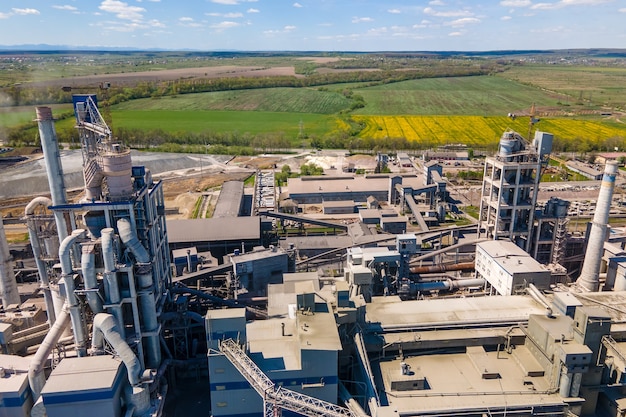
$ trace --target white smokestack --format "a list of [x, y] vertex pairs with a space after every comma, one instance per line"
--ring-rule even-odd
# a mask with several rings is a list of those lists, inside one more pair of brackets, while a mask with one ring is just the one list
[[[57, 136], [52, 115], [52, 111], [50, 107], [36, 107], [36, 113], [42, 149], [44, 156], [52, 203], [54, 206], [67, 204], [67, 199], [62, 166], [61, 162]], [[68, 235], [67, 225], [63, 216], [60, 212], [55, 211], [54, 215], [60, 242]]]
[[595, 212], [588, 239], [587, 248], [581, 274], [577, 281], [578, 285], [583, 289], [591, 292], [598, 291], [599, 287], [599, 273], [607, 227], [610, 209], [617, 171], [617, 161], [612, 160], [606, 162], [603, 178], [597, 201]]

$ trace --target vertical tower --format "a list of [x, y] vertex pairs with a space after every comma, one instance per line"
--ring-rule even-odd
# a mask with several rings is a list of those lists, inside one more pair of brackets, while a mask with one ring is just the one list
[[483, 230], [487, 237], [495, 240], [504, 238], [508, 238], [526, 251], [530, 251], [532, 228], [542, 166], [544, 162], [544, 157], [551, 151], [552, 135], [541, 132], [536, 132], [534, 141], [530, 145], [520, 134], [509, 130], [501, 136], [498, 155], [486, 158], [480, 206], [479, 229], [479, 237]]
[[20, 304], [20, 298], [15, 277], [13, 268], [10, 262], [10, 254], [4, 230], [2, 215], [0, 213], [0, 296], [2, 304], [5, 309], [12, 304]]
[[602, 259], [604, 243], [606, 236], [607, 226], [617, 170], [617, 161], [611, 160], [606, 163], [603, 177], [597, 201], [596, 208], [588, 238], [587, 248], [580, 277], [578, 278], [577, 282], [581, 288], [587, 291], [597, 291], [599, 288], [599, 276], [600, 264]]

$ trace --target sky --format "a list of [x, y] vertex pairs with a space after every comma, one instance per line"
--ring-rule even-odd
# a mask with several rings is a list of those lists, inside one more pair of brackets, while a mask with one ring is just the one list
[[596, 48], [626, 48], [626, 0], [439, 0], [423, 1], [391, 0], [126, 0], [0, 0], [0, 46], [35, 44], [99, 47], [161, 48], [170, 50], [317, 51], [467, 51]]

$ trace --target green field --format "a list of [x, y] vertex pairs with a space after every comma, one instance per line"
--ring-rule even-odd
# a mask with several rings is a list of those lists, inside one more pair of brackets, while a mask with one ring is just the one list
[[333, 114], [348, 108], [350, 104], [350, 100], [340, 93], [307, 88], [269, 88], [265, 89], [255, 89], [189, 94], [156, 98], [135, 100], [119, 104], [114, 109], [118, 111], [135, 110], [154, 111], [152, 110], [172, 110], [187, 111], [210, 110], [249, 111], [301, 113]]
[[365, 98], [366, 107], [358, 110], [354, 114], [369, 115], [501, 115], [528, 110], [533, 103], [539, 106], [556, 106], [558, 98], [535, 87], [493, 76], [475, 76], [473, 77], [457, 77], [414, 80], [359, 89], [354, 91]]
[[119, 111], [112, 111], [114, 128], [132, 128], [150, 130], [160, 129], [169, 132], [194, 132], [199, 133], [207, 131], [248, 133], [254, 135], [275, 132], [281, 132], [294, 139], [298, 137], [302, 125], [303, 135], [322, 135], [336, 128], [336, 118], [332, 116], [306, 113], [291, 113], [228, 111], [205, 111], [199, 110], [187, 111], [161, 110], [145, 111], [135, 110]]
[[524, 65], [512, 67], [497, 76], [539, 87], [549, 91], [566, 94], [565, 98], [561, 100], [563, 104], [572, 105], [577, 103], [595, 106], [610, 106], [616, 108], [626, 109], [626, 68], [622, 67], [590, 66], [586, 67], [562, 65]]

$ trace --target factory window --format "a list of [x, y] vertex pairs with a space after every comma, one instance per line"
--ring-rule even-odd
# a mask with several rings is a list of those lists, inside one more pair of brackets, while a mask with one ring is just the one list
[[216, 368], [215, 371], [215, 373], [223, 373], [225, 372], [224, 368]]
[[228, 406], [227, 402], [217, 402], [217, 407], [226, 407]]
[[217, 385], [215, 388], [216, 391], [221, 391], [226, 389], [225, 385]]

